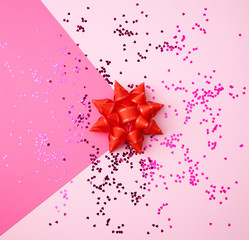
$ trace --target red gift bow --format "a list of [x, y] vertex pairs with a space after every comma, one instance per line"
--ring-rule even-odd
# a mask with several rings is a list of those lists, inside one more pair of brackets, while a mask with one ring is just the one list
[[102, 115], [92, 127], [89, 131], [102, 132], [109, 132], [109, 151], [111, 152], [126, 141], [130, 145], [140, 154], [142, 150], [143, 140], [144, 139], [143, 134], [152, 135], [158, 134], [162, 134], [161, 130], [156, 123], [152, 118], [157, 114], [164, 105], [163, 104], [155, 103], [150, 101], [146, 102], [145, 90], [144, 83], [142, 83], [137, 87], [129, 93], [129, 92], [116, 81], [115, 80], [114, 97], [114, 101], [107, 99], [97, 100], [93, 100], [94, 104], [98, 110]]

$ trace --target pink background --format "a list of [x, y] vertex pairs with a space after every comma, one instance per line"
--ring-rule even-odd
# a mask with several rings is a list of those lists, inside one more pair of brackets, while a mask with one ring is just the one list
[[[130, 204], [130, 200], [122, 195], [117, 202], [112, 202], [106, 210], [111, 217], [111, 227], [106, 227], [104, 218], [94, 216], [97, 208], [95, 197], [91, 194], [92, 188], [86, 180], [92, 174], [90, 167], [86, 169], [70, 182], [54, 194], [9, 230], [0, 237], [5, 240], [26, 239], [83, 239], [183, 239], [238, 239], [245, 240], [249, 238], [248, 180], [247, 173], [249, 165], [248, 142], [248, 72], [248, 5], [247, 1], [152, 1], [143, 1], [136, 7], [136, 1], [119, 2], [115, 1], [75, 1], [42, 0], [46, 7], [83, 51], [95, 67], [99, 68], [105, 64], [98, 59], [111, 60], [111, 64], [106, 67], [112, 81], [117, 80], [125, 86], [131, 83], [139, 83], [143, 81], [156, 91], [146, 90], [148, 100], [155, 96], [155, 101], [165, 104], [165, 108], [156, 117], [157, 122], [164, 132], [163, 136], [158, 137], [158, 142], [145, 138], [145, 145], [152, 144], [143, 157], [151, 157], [163, 165], [155, 178], [159, 188], [152, 187], [141, 204], [135, 207]], [[207, 135], [206, 128], [212, 129], [211, 117], [204, 113], [201, 107], [196, 107], [190, 115], [191, 119], [188, 124], [183, 124], [186, 114], [184, 100], [192, 100], [192, 92], [197, 88], [209, 89], [205, 76], [212, 82], [211, 86], [221, 83], [224, 89], [219, 96], [208, 101], [213, 113], [220, 113], [216, 121], [223, 126], [213, 134]], [[198, 172], [200, 181], [197, 186], [191, 186], [188, 182], [188, 177], [180, 183], [175, 183], [176, 175], [183, 171], [188, 172], [189, 165], [183, 161], [185, 151], [180, 148], [182, 144], [189, 148], [189, 157], [200, 164]], [[118, 178], [125, 183], [130, 191], [136, 191], [138, 187], [133, 180], [144, 181], [138, 169], [139, 156], [134, 156], [132, 160], [135, 166], [134, 172], [125, 166], [119, 169]], [[174, 42], [173, 37], [177, 32], [177, 24], [186, 38], [186, 49], [177, 56], [174, 51], [162, 53], [154, 47], [166, 41]], [[112, 31], [126, 19], [133, 20], [138, 19], [137, 25], [128, 24], [129, 29], [140, 32], [134, 45], [132, 38], [115, 36]], [[172, 134], [183, 133], [176, 148], [171, 149], [159, 144]], [[206, 190], [211, 190], [210, 185], [216, 185], [218, 190], [222, 186], [231, 188], [226, 195], [215, 192], [216, 200], [209, 200]], [[2, 105], [7, 113], [13, 114], [12, 105], [20, 103], [21, 86], [16, 85], [17, 92], [12, 103]], [[45, 110], [44, 115], [49, 116], [53, 107], [52, 103], [45, 104], [45, 91], [39, 94], [40, 108]], [[122, 222], [126, 225], [123, 235], [113, 235], [110, 231]], [[85, 25], [86, 33], [76, 32], [77, 27], [82, 16], [89, 20]], [[3, 158], [9, 150], [5, 147], [2, 151], [1, 169], [7, 176], [6, 167], [8, 159]], [[8, 51], [8, 58], [20, 55], [9, 43], [1, 52]], [[68, 94], [69, 102], [77, 101], [68, 92], [75, 94], [76, 90], [65, 87], [60, 92]], [[19, 138], [18, 128], [15, 128], [16, 140], [8, 139], [10, 145], [18, 149]], [[48, 13], [44, 11], [49, 20], [49, 27], [53, 23], [59, 34], [63, 31]], [[151, 228], [151, 223], [156, 223], [165, 229], [164, 233]], [[217, 141], [217, 149], [211, 150], [207, 145], [207, 141]], [[168, 189], [164, 190], [159, 174], [165, 175]], [[138, 63], [137, 51], [145, 55], [147, 59]], [[71, 145], [70, 154], [78, 155], [77, 145]], [[158, 217], [157, 210], [163, 203], [169, 203]], [[207, 34], [203, 34], [195, 25], [197, 23], [207, 30]], [[174, 90], [174, 86], [184, 86], [188, 92]], [[61, 139], [57, 137], [55, 143], [63, 150]], [[42, 78], [50, 74], [39, 67]], [[101, 166], [107, 170], [105, 158], [101, 157]], [[144, 52], [150, 42], [154, 45], [148, 53]], [[116, 189], [110, 189], [110, 196], [117, 196]], [[67, 190], [68, 199], [63, 198], [61, 191]], [[27, 148], [27, 156], [34, 154], [34, 150]], [[51, 127], [52, 131], [59, 123], [56, 115], [56, 122]], [[111, 97], [111, 93], [101, 92], [102, 96]], [[10, 129], [3, 127], [4, 134], [9, 134]], [[203, 119], [209, 119], [208, 123], [198, 124]], [[234, 99], [228, 93], [239, 94]], [[127, 50], [123, 51], [123, 44], [127, 44]], [[33, 34], [42, 34], [42, 30], [36, 33], [34, 28]], [[12, 126], [8, 121], [2, 126]], [[48, 132], [50, 128], [46, 126], [43, 132]], [[27, 47], [23, 46], [19, 47], [26, 52]], [[84, 219], [90, 214], [90, 222]], [[146, 202], [150, 202], [150, 207], [145, 207]], [[12, 152], [13, 156], [18, 156], [18, 152]], [[48, 63], [51, 53], [49, 53], [46, 61]], [[182, 60], [188, 54], [189, 60]], [[100, 78], [98, 83], [106, 84]], [[91, 227], [94, 223], [98, 224], [96, 228]], [[20, 69], [13, 69], [14, 74]], [[5, 121], [16, 118], [12, 116]], [[48, 46], [54, 49], [49, 41]], [[197, 52], [191, 49], [198, 47]], [[163, 117], [166, 111], [168, 118]], [[11, 181], [19, 181], [10, 177]], [[60, 106], [55, 102], [56, 109]], [[3, 69], [4, 62], [0, 62]], [[20, 122], [20, 129], [24, 126]], [[168, 91], [165, 85], [170, 86]], [[151, 234], [147, 235], [148, 228]], [[65, 18], [70, 20], [67, 24]], [[70, 121], [65, 126], [66, 130]], [[229, 200], [224, 200], [225, 195]], [[65, 211], [67, 216], [62, 216]], [[123, 19], [122, 14], [127, 15]], [[76, 112], [81, 110], [77, 107]], [[30, 98], [27, 103], [32, 102]], [[52, 222], [52, 226], [47, 225]], [[114, 16], [117, 20], [113, 21]], [[163, 29], [164, 33], [159, 32]]]
[[[101, 76], [47, 10], [40, 1], [29, 1], [21, 2], [16, 1], [5, 3], [1, 8], [0, 21], [6, 24], [1, 24], [1, 67], [0, 71], [1, 79], [1, 109], [2, 113], [1, 128], [1, 137], [0, 190], [1, 194], [0, 215], [0, 235], [26, 215], [91, 163], [89, 156], [93, 144], [98, 144], [101, 155], [108, 149], [108, 145], [104, 138], [98, 134], [93, 135], [88, 131], [81, 132], [88, 125], [86, 120], [78, 126], [74, 123], [79, 113], [87, 115], [88, 103], [94, 97], [101, 98], [112, 94], [112, 89], [103, 81]], [[99, 116], [97, 111], [93, 108], [92, 116], [89, 120], [95, 122]], [[85, 94], [89, 94], [84, 104], [80, 102]], [[89, 144], [79, 141], [85, 138], [89, 139]], [[82, 60], [81, 64], [75, 61], [75, 57]], [[78, 73], [74, 70], [77, 65], [80, 69]], [[100, 88], [95, 87], [96, 82]], [[71, 114], [67, 114], [70, 109]]]

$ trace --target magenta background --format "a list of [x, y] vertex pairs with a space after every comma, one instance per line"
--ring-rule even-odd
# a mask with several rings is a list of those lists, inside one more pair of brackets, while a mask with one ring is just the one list
[[[126, 41], [112, 36], [112, 31], [115, 26], [112, 17], [121, 16], [123, 12], [129, 12], [131, 18], [140, 14], [134, 6], [137, 1], [126, 1], [122, 3], [115, 1], [91, 1], [83, 3], [78, 1], [43, 0], [44, 3], [73, 39], [89, 57], [94, 66], [99, 67], [99, 58], [112, 59], [112, 63], [109, 70], [113, 79], [117, 79], [124, 85], [132, 82], [140, 83], [144, 75], [148, 76], [146, 82], [154, 88], [157, 101], [165, 104], [169, 118], [165, 120], [163, 112], [158, 115], [156, 120], [163, 130], [166, 136], [176, 132], [184, 132], [184, 141], [191, 149], [191, 156], [196, 160], [200, 160], [200, 167], [209, 177], [208, 181], [203, 180], [197, 187], [193, 188], [186, 182], [178, 185], [169, 180], [169, 187], [172, 191], [154, 191], [147, 197], [151, 202], [151, 210], [142, 206], [133, 209], [126, 198], [122, 198], [118, 203], [113, 204], [108, 211], [112, 216], [114, 224], [118, 225], [121, 219], [127, 223], [126, 235], [116, 236], [112, 235], [101, 219], [94, 219], [99, 227], [95, 229], [90, 224], [83, 221], [84, 216], [95, 211], [96, 207], [93, 196], [91, 195], [92, 187], [85, 183], [91, 169], [86, 169], [75, 178], [73, 184], [69, 183], [62, 190], [67, 189], [70, 195], [66, 208], [68, 213], [67, 218], [63, 218], [62, 211], [58, 213], [54, 208], [64, 203], [59, 191], [28, 215], [0, 238], [5, 240], [26, 239], [67, 239], [71, 238], [80, 239], [84, 238], [89, 239], [146, 239], [238, 239], [245, 240], [249, 239], [248, 178], [248, 123], [249, 119], [248, 110], [248, 92], [243, 97], [241, 93], [244, 86], [248, 87], [248, 23], [248, 1], [173, 1], [143, 1], [140, 8], [149, 14], [150, 18], [139, 25], [139, 29], [151, 31], [151, 41], [161, 43], [162, 37], [157, 30], [166, 29], [169, 36], [174, 34], [176, 24], [185, 27], [188, 44], [199, 48], [198, 54], [192, 56], [194, 64], [185, 63], [173, 55], [164, 55], [157, 53], [149, 54], [150, 60], [139, 65], [131, 61], [128, 65], [123, 64], [124, 55], [133, 60], [134, 55], [132, 51], [123, 52], [117, 50]], [[184, 107], [178, 94], [165, 91], [161, 80], [171, 84], [182, 78], [185, 86], [191, 89], [194, 80], [200, 89], [203, 82], [197, 77], [197, 73], [214, 75], [214, 81], [221, 82], [226, 88], [225, 93], [210, 104], [214, 107], [222, 107], [222, 113], [220, 117], [222, 125], [221, 133], [223, 137], [215, 151], [211, 151], [205, 146], [208, 139], [198, 121], [204, 116], [200, 111], [195, 111], [192, 117], [192, 122], [187, 126], [183, 126]], [[182, 169], [176, 164], [181, 151], [172, 156], [169, 149], [163, 149], [155, 144], [146, 155], [156, 159], [166, 167], [162, 170], [164, 174], [177, 173]], [[204, 192], [212, 184], [230, 186], [229, 199], [220, 206], [218, 201], [209, 201]], [[93, 13], [89, 16], [84, 12], [89, 21], [86, 36], [75, 33], [75, 27], [83, 13], [82, 9], [90, 4]], [[172, 217], [173, 228], [162, 235], [156, 232], [147, 237], [146, 231], [152, 221], [157, 221], [162, 225], [168, 226], [167, 217]], [[207, 35], [203, 36], [189, 27], [200, 21], [204, 7], [208, 7], [208, 24], [203, 17], [201, 22], [207, 29]], [[130, 169], [123, 169], [118, 172], [120, 176], [132, 189], [134, 186], [133, 179], [140, 176], [130, 176]], [[157, 207], [164, 201], [169, 202], [169, 208], [158, 218], [156, 211]], [[147, 42], [145, 35], [140, 35], [139, 40], [139, 47], [134, 46], [132, 50], [139, 51]], [[230, 84], [235, 86], [234, 92], [238, 92], [240, 96], [234, 100], [228, 94]], [[69, 25], [62, 21], [68, 11], [72, 11], [72, 18]], [[59, 219], [60, 223], [52, 228], [48, 228], [48, 223]], [[179, 118], [174, 115], [174, 108], [178, 108]], [[151, 92], [146, 89], [148, 97], [152, 96]], [[118, 75], [120, 70], [124, 72], [123, 76]], [[244, 143], [244, 148], [239, 147], [240, 143]], [[182, 12], [186, 13], [185, 17], [180, 16]], [[61, 146], [60, 138], [56, 144]], [[207, 153], [207, 157], [203, 159], [202, 155]], [[213, 223], [212, 227], [209, 226], [209, 221]], [[172, 110], [166, 107], [172, 105]], [[214, 68], [216, 73], [211, 73]], [[224, 160], [225, 155], [229, 160]], [[60, 89], [64, 93], [66, 89]], [[72, 149], [71, 154], [76, 150]], [[134, 162], [139, 159], [134, 158]]]
[[[97, 144], [100, 148], [100, 153], [106, 152], [109, 144], [103, 140], [104, 135], [90, 134], [88, 130], [83, 133], [80, 127], [76, 128], [68, 114], [69, 109], [76, 116], [81, 112], [87, 114], [87, 110], [80, 102], [86, 92], [88, 96], [85, 105], [94, 98], [101, 98], [112, 95], [112, 90], [103, 80], [101, 76], [51, 15], [40, 1], [10, 1], [3, 4], [0, 11], [1, 30], [1, 57], [0, 61], [1, 91], [1, 137], [0, 188], [1, 195], [0, 206], [0, 235], [41, 203], [91, 163], [89, 156], [93, 144]], [[89, 120], [95, 122], [99, 116], [97, 111], [93, 108], [92, 116]], [[73, 144], [72, 142], [85, 138], [89, 139], [90, 144], [83, 143]], [[80, 67], [79, 74], [74, 71], [76, 65]], [[80, 58], [82, 63], [75, 62], [74, 57]], [[45, 135], [47, 139], [45, 143], [41, 142]], [[69, 57], [67, 51], [72, 52]], [[53, 81], [50, 85], [48, 79]], [[67, 68], [62, 68], [64, 63]], [[100, 88], [95, 88], [97, 83]], [[67, 159], [64, 163], [63, 157]], [[67, 100], [62, 100], [63, 96]], [[47, 143], [51, 144], [48, 148]], [[66, 50], [62, 51], [65, 46]]]

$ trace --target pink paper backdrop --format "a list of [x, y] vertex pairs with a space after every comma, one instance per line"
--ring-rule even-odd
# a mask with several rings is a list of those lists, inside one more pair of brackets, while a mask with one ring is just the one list
[[[89, 109], [92, 96], [101, 98], [112, 94], [112, 90], [105, 82], [101, 76], [40, 1], [8, 1], [1, 6], [1, 49], [0, 69], [1, 83], [1, 137], [0, 190], [1, 194], [0, 207], [0, 234], [4, 233], [7, 229], [17, 222], [91, 163], [89, 155], [92, 151], [92, 145], [97, 144], [100, 149], [97, 155], [107, 150], [107, 142], [103, 140], [103, 135], [89, 134], [88, 128], [91, 121], [95, 122], [98, 117], [95, 108], [90, 114]], [[100, 88], [95, 88], [97, 83]], [[81, 114], [82, 119], [77, 118]], [[88, 140], [89, 144], [83, 141]]]
[[[165, 135], [154, 138], [145, 138], [145, 145], [151, 145], [142, 156], [132, 156], [131, 161], [135, 166], [131, 169], [125, 164], [120, 165], [114, 177], [125, 186], [128, 196], [118, 192], [115, 185], [107, 189], [105, 193], [96, 190], [92, 184], [101, 183], [107, 174], [112, 177], [107, 159], [103, 155], [98, 166], [103, 169], [101, 174], [88, 168], [54, 194], [1, 237], [3, 240], [36, 239], [83, 239], [181, 239], [238, 239], [245, 240], [249, 239], [248, 178], [248, 120], [248, 53], [248, 1], [164, 1], [160, 0], [139, 2], [130, 0], [124, 2], [110, 1], [82, 1], [43, 0], [44, 4], [96, 67], [103, 70], [102, 75], [112, 81], [117, 80], [128, 89], [128, 84], [145, 81], [147, 98], [151, 100], [164, 103], [166, 108], [155, 118]], [[139, 169], [139, 160], [149, 157], [163, 167], [153, 173], [154, 181], [143, 178]], [[135, 191], [146, 194], [136, 207], [132, 204], [130, 193]], [[51, 131], [57, 128], [59, 118], [50, 109], [56, 113], [52, 104], [48, 103], [48, 112], [42, 115], [57, 117]], [[67, 106], [79, 98], [71, 93], [82, 94], [77, 81], [77, 90], [71, 90], [67, 98], [69, 102]], [[118, 30], [125, 32], [122, 28], [139, 33], [133, 36], [118, 35]], [[41, 107], [46, 104], [40, 98], [46, 99], [46, 90], [38, 95]], [[107, 216], [97, 216], [96, 213], [103, 205]], [[111, 233], [124, 223], [123, 234]], [[68, 92], [69, 84], [58, 93], [60, 97]], [[61, 139], [57, 137], [51, 146], [55, 143], [61, 150]], [[102, 204], [107, 194], [112, 200], [106, 205]], [[102, 91], [101, 95], [110, 98], [112, 93]], [[74, 154], [77, 144], [72, 144], [70, 154]], [[71, 64], [76, 54], [72, 54], [66, 65]], [[75, 114], [81, 112], [81, 105], [76, 105]], [[142, 183], [147, 183], [145, 191], [139, 187]], [[51, 77], [45, 70], [40, 76]], [[5, 107], [10, 112], [14, 103]], [[111, 218], [110, 225], [106, 226], [107, 217]], [[108, 143], [106, 134], [103, 138], [103, 143]], [[3, 164], [8, 159], [3, 152]], [[43, 57], [48, 65], [50, 53], [47, 58]], [[157, 209], [163, 206], [160, 216]], [[42, 132], [49, 132], [47, 125]], [[74, 140], [80, 139], [73, 132]], [[199, 96], [194, 97], [197, 88]], [[118, 150], [122, 153], [126, 149], [122, 148]], [[86, 180], [94, 176], [90, 183]], [[51, 153], [47, 158], [54, 159]], [[71, 123], [67, 121], [66, 130]], [[183, 49], [174, 48], [175, 44]], [[65, 176], [60, 172], [57, 177]], [[186, 124], [186, 117], [191, 117]], [[151, 226], [158, 223], [158, 228]], [[203, 97], [206, 102], [201, 104]], [[77, 134], [82, 133], [80, 129]]]

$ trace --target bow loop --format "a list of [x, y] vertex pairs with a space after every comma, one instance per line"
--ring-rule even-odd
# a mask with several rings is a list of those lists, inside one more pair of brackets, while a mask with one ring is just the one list
[[136, 120], [135, 125], [135, 126], [137, 129], [141, 129], [148, 128], [149, 126], [149, 122], [141, 115], [140, 114]]
[[106, 118], [103, 116], [102, 115], [92, 127], [90, 130], [90, 131], [101, 132], [108, 132], [110, 131], [110, 127], [108, 123]]
[[131, 131], [128, 135], [127, 138], [128, 143], [139, 153], [141, 153], [142, 152], [143, 138], [144, 140], [143, 136], [139, 130], [135, 130]]
[[147, 135], [151, 135], [160, 134], [161, 136], [162, 132], [160, 128], [159, 128], [155, 121], [151, 119], [148, 127], [149, 128], [143, 129], [143, 133]]
[[113, 126], [112, 131], [109, 136], [109, 148], [110, 152], [111, 152], [117, 148], [117, 147], [125, 142], [126, 137], [127, 133], [126, 132], [123, 128], [119, 127], [114, 127]]
[[117, 102], [121, 101], [127, 98], [129, 95], [128, 91], [121, 86], [117, 81], [115, 81], [114, 94], [114, 101]]
[[108, 99], [104, 99], [102, 100], [92, 100], [92, 102], [93, 102], [95, 106], [102, 115], [106, 115], [110, 114], [113, 110], [115, 106], [115, 104], [112, 100]]

